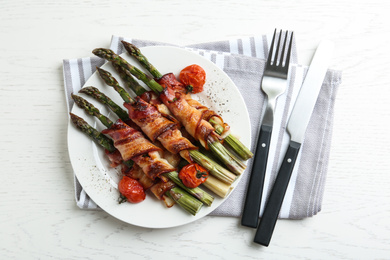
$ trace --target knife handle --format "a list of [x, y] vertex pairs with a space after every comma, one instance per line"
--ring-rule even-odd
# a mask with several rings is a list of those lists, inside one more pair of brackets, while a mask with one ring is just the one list
[[273, 187], [264, 210], [260, 223], [255, 235], [254, 242], [261, 244], [265, 246], [268, 246], [272, 236], [273, 232], [282, 204], [288, 185], [301, 144], [293, 141], [291, 141], [288, 148], [277, 176]]
[[264, 181], [266, 169], [270, 143], [272, 131], [272, 126], [262, 125], [260, 129], [259, 139], [258, 137], [257, 145], [250, 178], [248, 185], [241, 222], [241, 225], [249, 227], [256, 228], [258, 224], [263, 188]]

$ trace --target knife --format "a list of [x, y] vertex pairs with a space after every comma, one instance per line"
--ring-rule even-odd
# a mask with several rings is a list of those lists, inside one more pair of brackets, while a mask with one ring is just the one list
[[283, 160], [265, 208], [255, 235], [254, 242], [265, 246], [269, 245], [276, 223], [283, 201], [288, 185], [306, 130], [323, 82], [330, 62], [332, 52], [334, 47], [332, 42], [328, 41], [322, 41], [319, 45], [313, 57], [309, 68], [288, 121], [287, 130], [290, 136], [290, 140], [289, 145]]

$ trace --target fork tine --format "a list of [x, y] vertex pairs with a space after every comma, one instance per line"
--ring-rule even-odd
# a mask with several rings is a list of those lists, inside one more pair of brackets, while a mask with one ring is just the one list
[[[293, 33], [292, 31], [290, 38], [290, 39], [287, 55], [285, 65], [286, 66], [287, 66], [288, 68], [289, 64], [291, 53], [293, 38]], [[286, 37], [287, 39], [287, 34]]]
[[275, 57], [274, 61], [274, 65], [276, 66], [278, 65], [279, 55], [280, 41], [282, 38], [282, 30], [280, 30], [279, 35], [278, 43], [276, 47]]
[[273, 52], [274, 46], [276, 35], [276, 28], [275, 28], [273, 36], [271, 43], [270, 49], [267, 60], [267, 66], [270, 66], [271, 65]]
[[281, 65], [279, 66], [283, 66], [283, 62], [285, 55], [284, 57], [285, 51], [285, 49], [287, 41], [288, 35], [288, 31], [286, 31], [285, 34], [284, 41], [282, 49], [281, 57], [280, 62], [279, 64]]
[[[279, 53], [279, 50], [281, 43], [282, 30], [280, 30], [279, 35], [279, 37], [276, 50], [274, 62], [273, 64], [277, 66], [278, 65], [279, 55], [280, 57]], [[283, 55], [282, 58], [283, 60]]]

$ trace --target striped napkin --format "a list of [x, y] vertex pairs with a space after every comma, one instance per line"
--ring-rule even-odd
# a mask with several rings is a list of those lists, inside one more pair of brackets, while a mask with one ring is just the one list
[[[341, 81], [341, 71], [329, 70], [323, 84], [297, 160], [281, 210], [279, 218], [298, 219], [313, 216], [321, 210], [328, 165], [332, 133], [335, 97]], [[249, 37], [231, 40], [196, 44], [182, 47], [197, 53], [212, 61], [229, 75], [239, 89], [246, 103], [251, 122], [252, 144], [251, 151], [255, 150], [255, 145], [263, 112], [265, 108], [265, 96], [259, 88], [272, 35], [262, 35], [255, 37]], [[295, 42], [293, 44], [290, 72], [287, 89], [285, 93], [278, 98], [277, 103], [273, 130], [265, 180], [263, 199], [260, 216], [264, 210], [264, 206], [288, 145], [289, 137], [285, 130], [288, 118], [308, 68], [298, 64]], [[72, 109], [73, 103], [70, 94], [78, 92], [95, 70], [96, 66], [104, 65], [105, 61], [97, 57], [90, 57], [77, 59], [63, 59], [64, 84], [68, 110]], [[250, 173], [252, 166], [252, 160], [249, 160], [247, 169], [241, 181], [226, 201], [209, 215], [241, 217], [241, 215]], [[118, 54], [125, 52], [120, 40], [125, 40], [134, 44], [139, 47], [169, 44], [112, 36], [110, 48]], [[75, 176], [75, 191], [77, 205], [82, 209], [100, 209], [85, 192], [79, 183]]]

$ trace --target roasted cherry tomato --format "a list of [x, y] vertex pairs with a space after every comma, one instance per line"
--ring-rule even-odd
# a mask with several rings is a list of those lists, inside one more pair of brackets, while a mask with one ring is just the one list
[[203, 68], [198, 65], [194, 64], [189, 66], [188, 66], [181, 71], [179, 75], [179, 81], [185, 85], [186, 85], [187, 91], [193, 93], [198, 93], [203, 91], [203, 87], [205, 83], [206, 79], [206, 73]]
[[122, 196], [124, 196], [127, 200], [128, 201], [132, 203], [137, 203], [141, 202], [145, 199], [146, 195], [144, 190], [140, 183], [136, 180], [127, 176], [123, 176], [118, 185], [119, 192], [120, 192]]
[[187, 165], [183, 167], [179, 173], [179, 177], [185, 186], [189, 188], [193, 188], [198, 187], [198, 186], [206, 181], [209, 174], [207, 170], [198, 164], [194, 163]]

